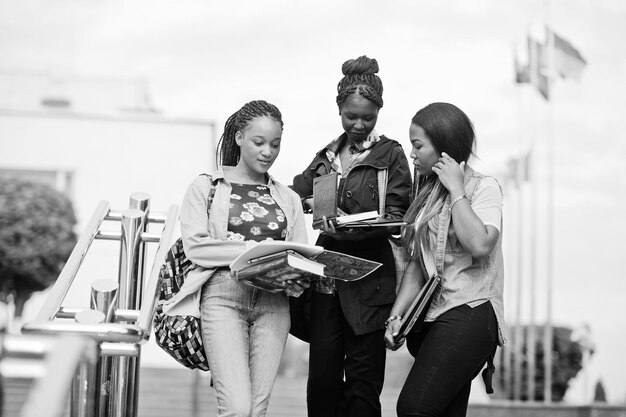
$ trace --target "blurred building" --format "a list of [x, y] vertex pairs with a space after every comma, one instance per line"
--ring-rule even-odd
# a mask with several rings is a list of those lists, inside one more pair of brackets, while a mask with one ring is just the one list
[[127, 204], [129, 193], [142, 190], [153, 196], [154, 204], [164, 210], [172, 203], [179, 203], [186, 186], [194, 176], [212, 168], [214, 163], [215, 135], [214, 123], [208, 120], [173, 118], [159, 112], [152, 104], [146, 81], [130, 79], [60, 77], [45, 72], [0, 72], [0, 173], [8, 173], [51, 184], [72, 198], [80, 222], [86, 219], [100, 199], [111, 201], [112, 205]]
[[[77, 233], [81, 233], [100, 201], [107, 200], [114, 211], [127, 209], [132, 192], [144, 192], [150, 195], [152, 212], [166, 212], [172, 204], [180, 204], [189, 183], [200, 173], [210, 171], [214, 166], [216, 135], [214, 121], [190, 118], [169, 117], [156, 109], [152, 103], [147, 83], [141, 80], [58, 76], [45, 72], [0, 71], [0, 175], [13, 175], [49, 184], [70, 197], [78, 220]], [[118, 279], [119, 243], [111, 241], [94, 241], [64, 305], [88, 308], [91, 282], [97, 279]], [[167, 366], [177, 364], [164, 354], [160, 355], [151, 339], [145, 350], [144, 363], [165, 361]], [[33, 297], [26, 307], [23, 320], [27, 321], [35, 316], [46, 296], [45, 292]], [[148, 244], [148, 272], [152, 264], [157, 244]], [[115, 230], [119, 230], [119, 222], [106, 222]]]

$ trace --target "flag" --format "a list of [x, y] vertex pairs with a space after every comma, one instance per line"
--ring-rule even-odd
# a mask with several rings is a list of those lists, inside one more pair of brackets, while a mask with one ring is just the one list
[[[587, 63], [578, 50], [568, 41], [546, 27], [546, 42], [539, 41], [527, 35], [528, 60], [524, 63], [516, 52], [514, 56], [515, 83], [528, 83], [534, 86], [544, 99], [550, 100], [552, 79], [558, 74], [565, 79], [569, 78], [579, 80], [582, 72]], [[549, 47], [553, 47], [553, 62], [549, 61]]]
[[513, 157], [508, 160], [508, 166], [509, 172], [508, 177], [514, 180], [514, 183], [516, 187], [522, 183], [530, 180], [531, 172], [531, 150], [528, 150], [523, 154], [517, 157]]
[[546, 27], [547, 36], [553, 36], [554, 54], [554, 61], [555, 69], [563, 79], [571, 78], [575, 80], [580, 80], [582, 72], [587, 63], [578, 50], [569, 42], [554, 32], [550, 29]]
[[528, 63], [522, 63], [517, 53], [514, 53], [514, 58], [515, 82], [519, 84], [520, 83], [530, 83], [530, 69]]
[[546, 100], [550, 100], [550, 81], [548, 73], [549, 68], [547, 52], [546, 46], [542, 43], [528, 36], [529, 70], [530, 82]]
[[514, 53], [515, 82], [519, 84], [524, 83], [528, 83], [534, 86], [545, 99], [549, 101], [550, 93], [550, 85], [549, 78], [547, 74], [547, 51], [545, 45], [529, 36], [527, 38], [527, 55], [526, 62], [523, 62], [521, 57], [517, 50]]

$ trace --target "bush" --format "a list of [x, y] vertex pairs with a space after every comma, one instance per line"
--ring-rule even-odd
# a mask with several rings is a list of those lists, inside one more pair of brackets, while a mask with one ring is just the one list
[[[572, 340], [572, 329], [565, 327], [553, 326], [552, 350], [550, 353], [552, 357], [552, 382], [551, 387], [552, 401], [562, 401], [569, 386], [570, 381], [575, 377], [582, 368], [584, 347], [580, 342]], [[537, 337], [535, 347], [535, 391], [533, 396], [529, 396], [527, 383], [528, 373], [527, 347], [523, 345], [522, 350], [521, 401], [529, 400], [544, 401], [544, 350], [542, 334], [543, 326], [536, 326]], [[502, 360], [494, 381], [498, 387], [497, 391], [501, 392], [503, 398], [513, 399], [513, 393], [512, 389], [514, 377], [513, 373], [514, 369], [513, 365], [515, 352], [511, 350], [511, 362], [510, 367], [507, 371], [507, 364]], [[527, 335], [527, 329], [524, 325], [523, 333]], [[510, 379], [505, 381], [507, 374]]]
[[9, 177], [0, 177], [0, 297], [6, 302], [11, 295], [15, 302], [15, 316], [20, 317], [25, 302], [29, 299], [33, 292], [40, 291], [54, 283], [76, 243], [76, 237], [74, 230], [76, 219], [71, 203], [66, 196], [46, 185]]

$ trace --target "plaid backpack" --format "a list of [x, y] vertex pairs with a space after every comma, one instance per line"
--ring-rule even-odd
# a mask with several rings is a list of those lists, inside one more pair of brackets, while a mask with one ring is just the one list
[[[160, 287], [153, 324], [157, 344], [177, 361], [188, 368], [208, 371], [209, 367], [204, 348], [201, 333], [201, 319], [193, 316], [174, 316], [164, 315], [163, 306], [168, 300], [178, 293], [183, 284], [188, 273], [197, 266], [185, 256], [181, 237], [172, 246], [168, 252], [159, 273]], [[207, 208], [207, 215], [215, 192], [212, 181], [210, 187]]]

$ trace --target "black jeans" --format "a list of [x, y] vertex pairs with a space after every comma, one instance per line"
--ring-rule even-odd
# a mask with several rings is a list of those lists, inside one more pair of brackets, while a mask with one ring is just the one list
[[397, 412], [399, 417], [417, 416], [462, 417], [466, 415], [472, 381], [480, 371], [489, 356], [497, 347], [498, 335], [497, 320], [490, 302], [486, 302], [474, 308], [464, 305], [455, 308], [443, 314], [433, 322], [423, 323], [420, 331], [409, 334], [407, 338], [407, 346], [415, 361], [400, 394], [397, 405]]
[[309, 373], [307, 387], [307, 408], [309, 417], [334, 417], [338, 416], [361, 417], [381, 417], [380, 394], [383, 386], [386, 355], [384, 340], [384, 330], [376, 331], [363, 335], [356, 336], [345, 319], [337, 296], [313, 292], [311, 310], [311, 325], [309, 367]]

